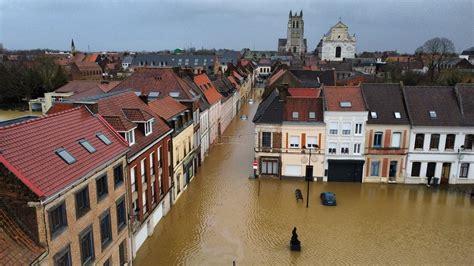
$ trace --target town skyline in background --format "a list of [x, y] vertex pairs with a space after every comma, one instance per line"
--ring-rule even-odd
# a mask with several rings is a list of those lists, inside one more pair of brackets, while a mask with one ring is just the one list
[[[68, 50], [71, 39], [75, 39], [77, 51], [153, 51], [196, 48], [215, 49], [227, 48], [237, 50], [248, 48], [255, 50], [277, 50], [274, 40], [285, 34], [284, 24], [287, 20], [289, 10], [296, 12], [304, 9], [305, 19], [305, 35], [308, 40], [308, 52], [313, 52], [320, 38], [340, 19], [347, 25], [358, 39], [357, 54], [366, 51], [382, 51], [395, 50], [401, 53], [413, 53], [425, 40], [435, 37], [445, 37], [453, 41], [457, 53], [473, 45], [474, 33], [461, 25], [473, 25], [473, 3], [469, 1], [382, 1], [378, 3], [367, 1], [326, 1], [322, 2], [298, 1], [291, 3], [284, 1], [260, 1], [256, 3], [249, 1], [230, 2], [226, 1], [161, 1], [156, 3], [148, 1], [115, 1], [83, 2], [79, 5], [72, 1], [28, 1], [19, 6], [13, 1], [0, 1], [1, 26], [0, 31], [0, 41], [5, 49], [12, 50], [45, 49]], [[22, 18], [22, 23], [16, 23], [17, 18]]]

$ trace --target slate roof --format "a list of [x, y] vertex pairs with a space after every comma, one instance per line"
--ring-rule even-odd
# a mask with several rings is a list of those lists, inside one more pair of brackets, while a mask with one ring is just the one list
[[176, 97], [172, 97], [178, 100], [198, 100], [197, 94], [189, 84], [184, 81], [184, 78], [180, 77], [172, 68], [142, 68], [136, 69], [134, 73], [115, 87], [111, 92], [130, 90], [140, 93], [144, 95], [148, 95], [152, 92], [158, 92], [159, 94], [158, 98], [162, 98], [167, 96], [171, 96], [175, 93], [180, 94]]
[[[389, 84], [391, 83], [363, 83], [361, 86], [362, 92], [366, 106], [369, 112], [367, 124], [378, 124], [401, 125], [409, 125], [410, 123], [405, 107], [404, 102], [401, 85], [397, 83]], [[376, 112], [378, 117], [374, 119], [371, 117], [370, 112]], [[397, 119], [394, 114], [394, 112], [399, 112], [401, 118]]]
[[[125, 141], [99, 116], [92, 115], [84, 106], [21, 123], [0, 128], [0, 160], [11, 171], [28, 187], [39, 197], [49, 197], [82, 178], [107, 162], [126, 152], [129, 148]], [[69, 165], [54, 152], [63, 147], [77, 160]], [[91, 154], [80, 145], [77, 141], [84, 138], [96, 148], [96, 152]], [[113, 143], [107, 146], [95, 136], [99, 132], [103, 133]]]
[[210, 105], [212, 105], [218, 102], [222, 97], [217, 90], [209, 78], [206, 74], [202, 74], [194, 77], [194, 81], [196, 85], [200, 88], [200, 90], [204, 95], [207, 101]]
[[[404, 86], [403, 89], [407, 108], [411, 122], [413, 126], [463, 126], [463, 120], [455, 93], [454, 88], [449, 86]], [[435, 111], [438, 118], [430, 118], [429, 111]]]
[[148, 105], [152, 111], [161, 117], [166, 120], [169, 120], [175, 116], [187, 110], [187, 107], [184, 105], [175, 100], [171, 97], [167, 96], [167, 97], [149, 102]]
[[211, 80], [214, 86], [217, 90], [223, 97], [222, 100], [225, 101], [232, 96], [236, 89], [232, 84], [226, 77], [222, 75], [214, 76]]
[[136, 54], [132, 61], [132, 65], [138, 66], [142, 65], [153, 66], [158, 66], [161, 64], [165, 64], [165, 66], [172, 67], [184, 66], [191, 67], [213, 67], [217, 58], [215, 55], [203, 55], [181, 54]]
[[[365, 103], [364, 102], [361, 91], [361, 88], [357, 86], [324, 86], [323, 91], [325, 102], [325, 107], [326, 111], [348, 111], [359, 112], [366, 111]], [[341, 102], [346, 102], [346, 101], [351, 103], [351, 107], [341, 107]]]
[[152, 133], [147, 136], [146, 137], [142, 129], [135, 129], [135, 145], [130, 146], [130, 150], [127, 155], [130, 157], [134, 155], [164, 135], [169, 134], [171, 129], [162, 119], [153, 112], [153, 110], [131, 91], [116, 94], [96, 100], [98, 113], [102, 115], [117, 131], [127, 131], [137, 127], [139, 125], [131, 121], [146, 121], [154, 118], [152, 125]]
[[271, 94], [260, 103], [252, 121], [255, 123], [274, 124], [281, 124], [283, 116], [283, 103], [280, 99], [278, 90], [274, 90]]
[[[336, 86], [335, 72], [332, 70], [319, 71], [305, 70], [293, 70], [293, 69], [289, 71], [300, 80], [303, 86], [300, 87], [318, 87], [322, 84], [326, 85], [327, 86]], [[319, 83], [318, 81], [319, 78]]]
[[474, 47], [471, 47], [467, 49], [462, 51], [461, 55], [467, 55], [474, 56]]
[[219, 63], [223, 65], [231, 64], [236, 65], [239, 61], [242, 56], [240, 52], [239, 51], [227, 50], [220, 50], [216, 52], [216, 54], [218, 58]]

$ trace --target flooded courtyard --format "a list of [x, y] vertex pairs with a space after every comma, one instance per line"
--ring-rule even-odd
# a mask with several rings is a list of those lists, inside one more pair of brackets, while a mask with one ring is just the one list
[[[304, 202], [295, 202], [295, 189], [300, 188], [306, 201], [306, 182], [294, 180], [249, 179], [253, 160], [254, 130], [252, 119], [258, 103], [243, 107], [242, 114], [248, 115], [248, 120], [235, 119], [226, 131], [220, 142], [215, 144], [189, 187], [155, 229], [154, 233], [139, 250], [135, 264], [140, 265], [232, 265], [233, 261], [238, 265], [252, 265], [373, 264], [474, 264], [474, 202], [465, 193], [440, 190], [418, 185], [407, 185], [311, 182], [310, 186], [309, 209]], [[337, 193], [338, 207], [325, 207], [320, 204], [319, 195], [323, 190]], [[290, 252], [289, 245], [292, 229], [296, 226], [302, 248], [301, 252]]]

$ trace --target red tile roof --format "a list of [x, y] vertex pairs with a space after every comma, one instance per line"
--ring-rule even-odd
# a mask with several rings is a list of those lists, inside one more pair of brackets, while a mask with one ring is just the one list
[[101, 67], [97, 64], [94, 62], [75, 62], [74, 64], [77, 66], [80, 71], [85, 71], [89, 70], [100, 71], [98, 70], [102, 71]]
[[0, 221], [1, 225], [0, 236], [0, 263], [3, 265], [29, 265], [35, 261], [46, 249], [37, 245], [21, 228], [5, 211], [6, 206], [2, 206], [0, 209]]
[[[12, 125], [0, 128], [0, 161], [39, 197], [47, 197], [53, 195], [74, 182], [80, 179], [115, 157], [126, 152], [128, 148], [126, 142], [99, 116], [94, 116], [84, 107], [79, 107], [70, 110]], [[69, 165], [54, 152], [60, 148], [64, 148], [77, 160]], [[77, 141], [84, 138], [97, 149], [96, 153], [90, 154]], [[113, 143], [107, 146], [95, 136], [99, 132], [103, 133]]]
[[80, 80], [75, 80], [69, 82], [65, 85], [55, 90], [55, 92], [66, 93], [66, 92], [71, 92], [75, 94], [69, 98], [76, 99], [81, 99], [94, 96], [101, 95], [108, 92], [120, 83], [117, 81], [113, 81], [106, 83], [100, 81]]
[[222, 97], [215, 87], [206, 74], [202, 74], [194, 77], [194, 81], [204, 94], [205, 97], [209, 104], [212, 105], [218, 102]]
[[149, 67], [143, 68], [136, 69], [132, 75], [111, 90], [113, 92], [127, 90], [132, 90], [147, 95], [151, 92], [159, 92], [159, 99], [170, 95], [170, 93], [175, 92], [179, 93], [178, 99], [192, 100], [193, 99], [197, 100], [197, 93], [193, 91], [192, 87], [187, 84], [178, 74], [176, 74], [172, 68], [158, 68]]
[[187, 108], [186, 106], [173, 99], [172, 97], [168, 96], [167, 97], [149, 102], [148, 105], [153, 111], [154, 112], [161, 117], [166, 120], [168, 120], [174, 116], [186, 110]]
[[288, 90], [289, 94], [293, 97], [312, 98], [317, 98], [320, 96], [321, 90], [322, 89], [316, 88], [289, 88]]
[[83, 62], [96, 62], [97, 58], [99, 54], [97, 53], [94, 53], [86, 55], [84, 59], [83, 58]]
[[286, 69], [281, 69], [279, 70], [269, 78], [268, 82], [268, 86], [270, 86], [276, 81], [284, 74], [289, 70]]
[[[364, 102], [360, 87], [356, 86], [324, 86], [323, 91], [326, 103], [326, 111], [366, 111], [365, 103]], [[352, 107], [341, 107], [341, 102], [350, 102]]]
[[154, 118], [154, 122], [152, 125], [152, 133], [145, 137], [143, 130], [139, 129], [135, 130], [135, 144], [131, 146], [127, 156], [132, 156], [145, 148], [150, 144], [164, 135], [169, 134], [171, 129], [168, 126], [160, 117], [154, 114], [153, 110], [131, 91], [125, 92], [109, 96], [96, 100], [97, 103], [98, 113], [103, 116], [105, 120], [110, 123], [115, 130], [124, 132], [133, 129], [139, 125], [131, 121], [146, 121]]
[[231, 76], [227, 76], [227, 78], [238, 91], [240, 87], [240, 86], [238, 82], [235, 78], [236, 77]]
[[[321, 97], [317, 98], [287, 97], [284, 104], [283, 117], [283, 121], [286, 121], [323, 122], [324, 118], [323, 113], [323, 102]], [[309, 119], [309, 112], [315, 112], [316, 119]], [[298, 119], [293, 119], [292, 115], [293, 113], [298, 111], [299, 115]]]

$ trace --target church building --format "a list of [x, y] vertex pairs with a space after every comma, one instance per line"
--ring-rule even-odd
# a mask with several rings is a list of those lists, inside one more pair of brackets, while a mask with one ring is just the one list
[[293, 16], [290, 10], [289, 16], [287, 32], [287, 39], [278, 39], [278, 52], [290, 52], [301, 57], [306, 53], [307, 49], [306, 40], [304, 37], [304, 29], [303, 12], [301, 11], [299, 15], [296, 11]]
[[343, 61], [344, 58], [355, 58], [356, 48], [356, 40], [355, 35], [350, 35], [348, 31], [348, 27], [343, 23], [340, 20], [335, 26], [331, 27], [329, 31], [325, 34], [319, 43], [317, 47], [317, 51], [319, 56], [321, 60], [336, 61]]

